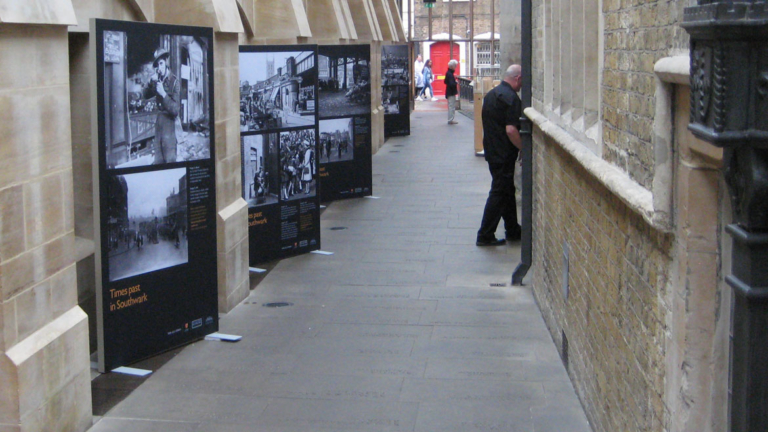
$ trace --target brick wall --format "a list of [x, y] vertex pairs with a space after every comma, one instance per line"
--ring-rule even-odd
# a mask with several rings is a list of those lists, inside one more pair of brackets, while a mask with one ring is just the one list
[[[674, 237], [657, 232], [586, 171], [569, 155], [535, 128], [534, 141], [534, 264], [533, 279], [534, 293], [555, 341], [562, 351], [562, 334], [568, 339], [568, 370], [595, 432], [638, 431], [666, 431], [664, 396], [665, 362], [665, 317], [669, 309], [664, 301]], [[569, 298], [564, 300], [564, 248], [567, 243], [569, 257]]]
[[[468, 37], [468, 32], [470, 20], [469, 1], [454, 1], [453, 6], [453, 34], [462, 37]], [[491, 32], [491, 5], [490, 0], [474, 0], [474, 25], [475, 35]], [[420, 0], [415, 0], [414, 13], [414, 40], [426, 40], [429, 36], [429, 27], [428, 10]], [[449, 3], [437, 0], [432, 11], [432, 34], [449, 33]], [[495, 0], [495, 33], [502, 33], [499, 16], [500, 10], [499, 0]]]
[[604, 67], [602, 83], [603, 158], [628, 173], [631, 178], [647, 188], [651, 188], [654, 168], [652, 138], [652, 127], [655, 103], [653, 66], [656, 61], [677, 51], [689, 49], [687, 33], [679, 27], [685, 2], [673, 0], [603, 0], [604, 26]]

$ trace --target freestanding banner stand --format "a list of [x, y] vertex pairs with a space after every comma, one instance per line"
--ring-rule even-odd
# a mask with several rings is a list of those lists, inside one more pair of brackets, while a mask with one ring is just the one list
[[319, 97], [319, 146], [318, 150], [320, 167], [321, 201], [368, 196], [372, 194], [371, 110], [370, 59], [370, 45], [335, 45], [319, 47], [318, 65]]
[[97, 316], [99, 371], [105, 372], [202, 337], [218, 330], [215, 167], [212, 29], [102, 20], [91, 20], [91, 31], [94, 82], [92, 121], [97, 290]]
[[384, 45], [382, 49], [382, 103], [384, 107], [385, 137], [410, 135], [410, 76], [411, 68], [409, 60], [409, 45]]
[[243, 172], [243, 196], [249, 206], [249, 223], [250, 265], [306, 253], [320, 248], [320, 227], [317, 152], [318, 133], [317, 126], [317, 47], [313, 45], [293, 45], [289, 46], [240, 46], [240, 120]]

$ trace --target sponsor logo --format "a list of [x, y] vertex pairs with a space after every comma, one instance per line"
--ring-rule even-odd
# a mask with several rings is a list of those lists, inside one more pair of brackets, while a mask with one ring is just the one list
[[201, 327], [203, 323], [202, 322], [202, 318], [200, 318], [192, 321], [191, 324], [192, 329], [195, 329]]
[[212, 316], [208, 316], [205, 320], [205, 324], [208, 325], [210, 325], [214, 323], [214, 318]]
[[310, 245], [315, 245], [317, 244], [317, 240], [316, 239], [313, 239], [310, 241]]
[[302, 240], [299, 244], [300, 247], [306, 247], [308, 245], [308, 241], [306, 240]]

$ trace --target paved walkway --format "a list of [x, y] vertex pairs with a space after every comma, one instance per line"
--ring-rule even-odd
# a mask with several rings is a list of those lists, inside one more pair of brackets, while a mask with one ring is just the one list
[[[473, 156], [471, 121], [460, 115], [456, 126], [445, 125], [445, 113], [417, 111], [412, 116], [412, 136], [390, 139], [374, 158], [374, 198], [333, 202], [322, 215], [322, 247], [334, 256], [310, 254], [279, 262], [245, 302], [221, 319], [221, 332], [243, 335], [241, 343], [201, 341], [184, 348], [98, 421], [91, 431], [225, 432], [238, 431], [289, 432], [324, 431], [454, 431], [587, 432], [591, 431], [529, 289], [507, 286], [519, 258], [519, 244], [483, 249], [473, 245], [490, 181], [485, 161]], [[267, 302], [291, 302], [292, 306], [277, 308], [263, 307]]]

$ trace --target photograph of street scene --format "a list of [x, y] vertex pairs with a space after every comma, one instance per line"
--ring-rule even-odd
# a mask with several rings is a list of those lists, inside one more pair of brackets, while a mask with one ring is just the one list
[[101, 231], [108, 237], [109, 280], [113, 281], [158, 270], [188, 262], [187, 221], [187, 177], [185, 168], [124, 175], [111, 176], [107, 185], [108, 201], [107, 227]]
[[210, 107], [211, 95], [209, 71], [210, 42], [206, 38], [178, 35], [166, 35], [149, 32], [134, 33], [104, 31], [104, 81], [103, 96], [106, 158], [107, 168], [114, 169], [205, 159], [210, 157]]
[[250, 207], [272, 204], [278, 202], [279, 191], [278, 158], [279, 134], [275, 133], [245, 136], [241, 138], [242, 148], [243, 166], [243, 196]]
[[384, 46], [382, 56], [382, 86], [401, 85], [408, 85], [410, 78], [410, 71], [408, 58], [409, 52], [407, 46]]
[[385, 115], [400, 114], [401, 112], [406, 113], [408, 112], [408, 94], [409, 88], [408, 86], [396, 85], [397, 86], [382, 87], [382, 103]]
[[315, 53], [311, 51], [295, 52], [240, 52], [240, 128], [241, 132], [271, 130], [292, 127], [313, 125], [315, 120], [316, 106], [315, 88], [317, 77], [317, 69], [315, 63]]
[[280, 167], [280, 176], [281, 196], [282, 200], [293, 200], [314, 197], [316, 193], [316, 174], [317, 170], [315, 128], [295, 131], [285, 132], [280, 133], [281, 158]]
[[[318, 62], [318, 81], [321, 118], [335, 117], [366, 114], [370, 112], [371, 92], [370, 79], [369, 50], [352, 46], [348, 47], [320, 47]], [[346, 50], [342, 51], [338, 48]]]
[[320, 163], [332, 163], [353, 160], [354, 156], [353, 129], [353, 118], [343, 118], [341, 119], [321, 120], [319, 124], [320, 144], [318, 150]]

